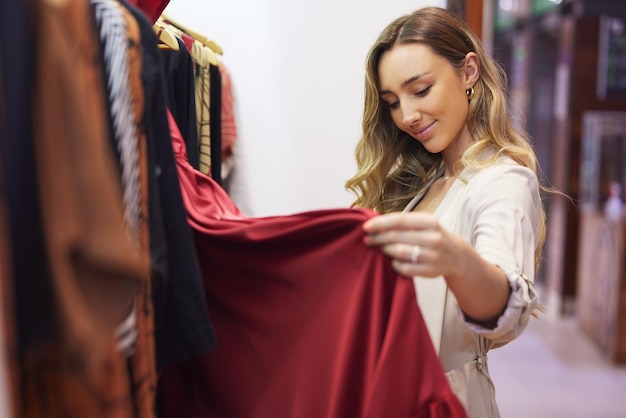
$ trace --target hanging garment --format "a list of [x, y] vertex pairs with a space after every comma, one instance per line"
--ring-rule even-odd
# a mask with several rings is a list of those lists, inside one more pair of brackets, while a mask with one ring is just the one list
[[220, 63], [219, 68], [222, 81], [221, 131], [221, 151], [222, 172], [221, 174], [223, 179], [229, 176], [234, 162], [233, 156], [235, 143], [237, 136], [237, 129], [235, 120], [234, 101], [232, 85], [230, 73], [224, 63]]
[[178, 51], [167, 49], [160, 49], [159, 53], [162, 58], [167, 89], [167, 106], [172, 113], [185, 140], [189, 162], [194, 168], [199, 169], [199, 156], [200, 148], [198, 137], [195, 90], [195, 76], [194, 65], [190, 53], [183, 40], [177, 37], [179, 47]]
[[[118, 151], [127, 227], [131, 238], [142, 253], [149, 254], [150, 246], [148, 203], [148, 173], [146, 136], [142, 124], [145, 103], [141, 75], [143, 66], [140, 29], [137, 21], [128, 9], [115, 0], [90, 0], [98, 25], [104, 60], [105, 75], [107, 82], [113, 141]], [[156, 416], [155, 403], [155, 393], [157, 382], [155, 351], [155, 332], [154, 309], [152, 297], [152, 278], [149, 270], [144, 281], [133, 302], [131, 315], [115, 329], [119, 348], [127, 354], [132, 354], [129, 359], [133, 386], [134, 404], [137, 417], [151, 418]]]
[[200, 42], [192, 42], [192, 55], [195, 65], [194, 80], [195, 78], [195, 94], [198, 131], [198, 138], [200, 150], [200, 165], [199, 170], [207, 175], [211, 175], [211, 143], [210, 96], [211, 92], [210, 67], [208, 47]]
[[151, 25], [141, 11], [122, 0], [122, 4], [132, 13], [138, 23], [141, 34], [142, 68], [141, 78], [143, 82], [144, 108], [142, 129], [146, 135], [149, 171], [149, 222], [154, 312], [157, 372], [175, 363], [192, 358], [207, 352], [215, 345], [215, 339], [202, 290], [201, 274], [191, 230], [185, 218], [185, 209], [182, 199], [174, 158], [166, 111], [166, 91], [158, 47]]
[[145, 158], [139, 156], [140, 147], [146, 143], [141, 132], [141, 127], [138, 122], [143, 110], [143, 92], [141, 86], [141, 59], [139, 30], [133, 17], [115, 0], [90, 0], [94, 13], [100, 39], [106, 83], [112, 142], [119, 164], [127, 229], [133, 240], [137, 241], [141, 219], [145, 219], [147, 214], [141, 214], [142, 198], [142, 174], [140, 168]]
[[129, 0], [129, 3], [141, 10], [149, 20], [151, 24], [154, 24], [162, 13], [165, 8], [169, 4], [170, 0]]
[[222, 163], [222, 121], [221, 117], [222, 107], [222, 76], [218, 66], [211, 64], [209, 68], [210, 76], [210, 130], [211, 168], [211, 177], [218, 185], [222, 185], [222, 175], [221, 171]]
[[194, 230], [203, 272], [205, 291], [218, 338], [218, 347], [205, 355], [166, 371], [162, 377], [158, 399], [163, 417], [297, 418], [420, 417], [465, 417], [465, 412], [447, 382], [417, 305], [412, 282], [397, 275], [381, 251], [364, 246], [362, 224], [374, 214], [366, 209], [319, 210], [289, 216], [245, 218], [222, 189], [210, 178], [192, 169], [186, 161], [182, 139], [170, 117], [178, 170], [189, 222]]
[[[30, 259], [33, 264], [47, 262], [50, 292], [43, 294], [49, 303], [42, 306], [30, 305], [31, 309], [53, 322], [52, 336], [22, 354], [20, 376], [20, 417], [130, 417], [135, 414], [126, 361], [115, 345], [113, 329], [126, 315], [131, 301], [149, 274], [149, 254], [133, 245], [124, 228], [122, 193], [107, 139], [105, 96], [98, 42], [88, 2], [78, 1], [41, 1], [36, 3], [34, 27], [36, 49], [35, 75], [32, 87], [33, 121], [33, 140], [36, 163], [31, 169], [36, 172], [41, 205], [44, 244], [48, 260]], [[42, 288], [31, 288], [31, 293], [42, 293]], [[17, 283], [23, 277], [15, 277]]]
[[[56, 331], [56, 322], [49, 314], [54, 308], [48, 295], [52, 293], [50, 276], [46, 257], [41, 206], [37, 178], [33, 132], [34, 121], [30, 94], [24, 94], [31, 89], [36, 70], [35, 47], [37, 39], [32, 20], [32, 13], [25, 2], [0, 2], [0, 54], [5, 59], [0, 59], [1, 94], [0, 115], [0, 169], [2, 173], [4, 197], [6, 201], [9, 254], [12, 273], [9, 281], [14, 293], [15, 316], [11, 320], [15, 325], [15, 342], [19, 356], [49, 340]], [[40, 292], [31, 292], [36, 288]]]

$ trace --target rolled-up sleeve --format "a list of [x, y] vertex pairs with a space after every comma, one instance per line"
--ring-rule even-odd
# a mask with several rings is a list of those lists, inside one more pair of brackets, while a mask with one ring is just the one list
[[535, 275], [535, 253], [541, 234], [543, 215], [537, 177], [532, 171], [524, 167], [501, 165], [495, 170], [497, 175], [483, 178], [479, 176], [470, 187], [474, 188], [468, 203], [466, 215], [473, 226], [471, 239], [475, 249], [484, 259], [500, 268], [508, 279], [511, 291], [507, 306], [499, 318], [495, 328], [486, 328], [467, 319], [466, 324], [477, 334], [491, 340], [498, 345], [505, 344], [518, 336], [525, 329], [531, 314], [538, 306], [537, 295], [533, 284]]

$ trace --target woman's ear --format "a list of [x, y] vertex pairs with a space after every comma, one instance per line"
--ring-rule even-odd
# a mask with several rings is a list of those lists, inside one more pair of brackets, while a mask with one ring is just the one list
[[473, 86], [478, 80], [480, 76], [478, 57], [475, 52], [470, 52], [466, 54], [463, 66], [463, 74], [465, 78], [465, 88], [468, 89]]

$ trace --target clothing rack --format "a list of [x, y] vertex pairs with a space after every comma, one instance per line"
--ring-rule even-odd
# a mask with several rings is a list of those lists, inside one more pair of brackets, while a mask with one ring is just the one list
[[186, 33], [205, 45], [215, 52], [216, 54], [223, 55], [223, 51], [220, 45], [204, 36], [182, 24], [168, 16], [164, 14], [160, 15], [160, 20], [170, 24], [176, 27], [182, 31]]

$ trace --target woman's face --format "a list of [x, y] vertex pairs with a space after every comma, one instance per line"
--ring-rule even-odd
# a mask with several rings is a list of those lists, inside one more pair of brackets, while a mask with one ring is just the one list
[[462, 71], [457, 70], [444, 58], [434, 53], [428, 46], [420, 44], [405, 44], [396, 46], [382, 55], [379, 63], [380, 97], [388, 105], [393, 120], [397, 127], [422, 143], [427, 150], [432, 153], [443, 152], [450, 147], [463, 150], [472, 143], [467, 124], [467, 120], [469, 107], [466, 90], [474, 84], [475, 80], [471, 73], [478, 68], [470, 69], [468, 78], [466, 66], [475, 64], [475, 54], [469, 53]]

